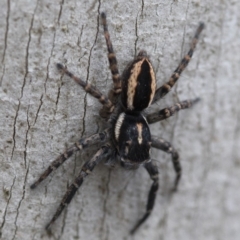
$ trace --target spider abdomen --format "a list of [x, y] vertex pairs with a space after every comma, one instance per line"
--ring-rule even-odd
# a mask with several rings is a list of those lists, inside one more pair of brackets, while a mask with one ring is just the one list
[[141, 51], [138, 55], [137, 58], [128, 65], [123, 73], [122, 78], [122, 89], [121, 100], [124, 107], [129, 111], [135, 111], [139, 112], [143, 110], [148, 107], [151, 103], [153, 99], [155, 93], [156, 87], [156, 83], [155, 74], [151, 63], [145, 52]]

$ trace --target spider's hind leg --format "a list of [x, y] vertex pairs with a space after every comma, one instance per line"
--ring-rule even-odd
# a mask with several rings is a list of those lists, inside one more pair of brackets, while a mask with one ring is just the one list
[[97, 164], [99, 164], [103, 158], [111, 152], [111, 148], [110, 144], [105, 144], [105, 145], [101, 147], [93, 157], [93, 158], [86, 162], [83, 166], [77, 177], [75, 179], [73, 183], [68, 187], [67, 191], [62, 199], [62, 200], [57, 210], [52, 218], [46, 227], [47, 231], [50, 227], [60, 215], [65, 207], [66, 206], [70, 203], [75, 194], [78, 189], [82, 184], [85, 177], [89, 175]]
[[100, 133], [95, 134], [89, 137], [83, 138], [78, 141], [70, 147], [62, 154], [50, 164], [48, 168], [44, 171], [36, 181], [30, 186], [32, 190], [33, 189], [36, 188], [41, 182], [49, 176], [51, 172], [55, 170], [60, 166], [71, 156], [76, 152], [81, 150], [94, 144], [102, 142], [103, 143], [105, 142], [110, 138], [110, 134], [109, 129], [106, 129], [106, 130]]
[[202, 31], [204, 27], [204, 23], [200, 23], [198, 28], [192, 41], [191, 44], [190, 50], [188, 52], [181, 61], [177, 68], [176, 69], [171, 76], [168, 82], [167, 82], [160, 87], [156, 90], [154, 98], [152, 102], [152, 104], [154, 103], [166, 95], [171, 89], [177, 81], [183, 71], [187, 66], [192, 57], [194, 51], [199, 38], [199, 36]]
[[158, 188], [159, 184], [158, 171], [157, 164], [156, 166], [155, 161], [151, 161], [151, 162], [146, 163], [144, 167], [145, 167], [148, 172], [150, 176], [153, 181], [151, 188], [149, 192], [147, 205], [146, 208], [146, 212], [142, 218], [141, 218], [130, 232], [132, 234], [134, 234], [137, 229], [144, 223], [151, 213], [152, 210], [154, 206], [156, 195]]
[[181, 177], [181, 172], [182, 170], [181, 165], [179, 159], [179, 155], [177, 151], [173, 148], [171, 144], [163, 139], [159, 138], [155, 136], [151, 136], [152, 143], [152, 147], [163, 151], [171, 154], [172, 156], [172, 161], [174, 169], [176, 173], [176, 176], [173, 191], [176, 191]]

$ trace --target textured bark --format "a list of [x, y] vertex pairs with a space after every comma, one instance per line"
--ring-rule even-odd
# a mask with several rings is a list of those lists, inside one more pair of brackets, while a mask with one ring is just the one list
[[[239, 72], [240, 53], [240, 1], [236, 0], [209, 1], [205, 0], [183, 1], [146, 0], [138, 1], [95, 1], [5, 0], [0, 2], [0, 58], [2, 63], [0, 67], [0, 177], [0, 230], [2, 239], [152, 239], [178, 240], [199, 239], [229, 239], [234, 240], [240, 237], [240, 194], [238, 190], [240, 183], [240, 93], [240, 76]], [[189, 48], [190, 42], [200, 20], [206, 23], [206, 28], [201, 36], [193, 58], [174, 89], [161, 101], [152, 107], [148, 112], [174, 104], [177, 101], [199, 97], [201, 101], [193, 109], [181, 111], [174, 116], [160, 123], [155, 123], [151, 128], [153, 133], [171, 142], [180, 153], [183, 170], [183, 176], [177, 194], [171, 195], [174, 178], [170, 155], [156, 150], [152, 152], [153, 158], [158, 160], [160, 175], [160, 188], [152, 215], [133, 237], [129, 235], [129, 231], [144, 212], [151, 181], [146, 171], [142, 169], [132, 172], [117, 168], [110, 170], [103, 164], [97, 167], [84, 183], [69, 206], [55, 223], [52, 229], [54, 235], [50, 236], [45, 232], [44, 227], [54, 213], [67, 187], [71, 183], [85, 161], [91, 157], [96, 148], [70, 158], [66, 163], [34, 190], [30, 190], [29, 186], [49, 164], [53, 160], [77, 139], [100, 131], [104, 127], [98, 115], [100, 103], [87, 94], [70, 79], [59, 74], [54, 64], [60, 62], [67, 65], [69, 70], [97, 86], [105, 94], [111, 85], [111, 76], [109, 71], [104, 36], [98, 16], [101, 11], [106, 11], [108, 19], [109, 29], [121, 71], [139, 50], [144, 49], [148, 52], [155, 68], [159, 86], [166, 81]]]

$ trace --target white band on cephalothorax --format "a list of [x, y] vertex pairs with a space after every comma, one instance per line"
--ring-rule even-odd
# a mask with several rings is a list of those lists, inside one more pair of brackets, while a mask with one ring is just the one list
[[135, 125], [137, 125], [138, 139], [138, 143], [141, 144], [142, 144], [143, 139], [142, 134], [142, 130], [143, 126], [142, 123], [138, 123]]
[[120, 129], [122, 125], [123, 121], [125, 117], [125, 113], [121, 113], [118, 118], [117, 122], [116, 122], [114, 131], [115, 135], [115, 140], [116, 138], [117, 142], [120, 134]]

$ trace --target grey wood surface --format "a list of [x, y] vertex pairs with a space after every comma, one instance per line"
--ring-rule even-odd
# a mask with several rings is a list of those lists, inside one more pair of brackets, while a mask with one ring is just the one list
[[[240, 176], [240, 72], [240, 1], [236, 0], [209, 1], [205, 0], [183, 1], [146, 0], [138, 1], [95, 1], [5, 0], [0, 2], [0, 169], [0, 231], [2, 239], [99, 239], [103, 240], [107, 239], [196, 240], [238, 240], [240, 235]], [[77, 139], [100, 131], [105, 126], [98, 115], [100, 103], [87, 94], [70, 79], [60, 75], [54, 66], [58, 61], [67, 65], [69, 70], [97, 86], [105, 94], [111, 85], [111, 80], [102, 28], [98, 16], [101, 11], [106, 11], [110, 33], [121, 71], [129, 60], [133, 58], [139, 50], [144, 49], [149, 53], [156, 72], [158, 87], [167, 80], [187, 51], [193, 35], [200, 21], [205, 22], [206, 28], [201, 36], [192, 60], [176, 86], [167, 96], [151, 108], [149, 112], [171, 105], [178, 101], [198, 97], [202, 100], [191, 110], [184, 110], [167, 120], [155, 124], [151, 127], [152, 133], [172, 142], [180, 154], [183, 168], [183, 176], [177, 193], [172, 195], [170, 190], [173, 184], [174, 175], [170, 155], [156, 150], [152, 150], [152, 158], [158, 160], [160, 175], [160, 186], [154, 210], [148, 220], [134, 236], [129, 236], [129, 231], [144, 212], [151, 181], [142, 167], [133, 173], [119, 168], [110, 170], [103, 164], [97, 167], [78, 192], [71, 203], [52, 227], [53, 235], [49, 237], [43, 228], [53, 215], [65, 192], [84, 162], [93, 155], [96, 148], [73, 156], [35, 190], [30, 190], [29, 186], [49, 164], [53, 160]]]

